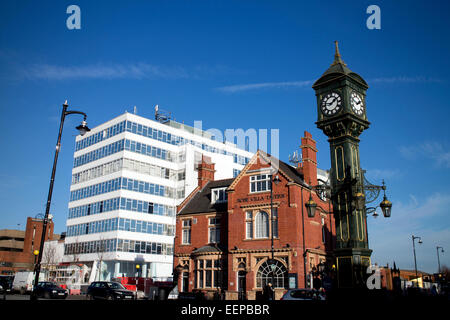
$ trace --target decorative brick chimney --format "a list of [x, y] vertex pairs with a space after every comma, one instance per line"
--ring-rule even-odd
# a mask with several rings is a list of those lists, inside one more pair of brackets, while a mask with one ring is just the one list
[[206, 156], [202, 155], [202, 159], [198, 166], [198, 185], [201, 190], [209, 181], [214, 181], [215, 165], [216, 164], [212, 163], [211, 158]]
[[305, 136], [301, 138], [301, 144], [300, 148], [302, 149], [302, 170], [304, 177], [304, 181], [309, 184], [313, 186], [318, 185], [317, 176], [317, 155], [316, 142], [312, 139], [312, 135], [306, 131], [304, 133]]

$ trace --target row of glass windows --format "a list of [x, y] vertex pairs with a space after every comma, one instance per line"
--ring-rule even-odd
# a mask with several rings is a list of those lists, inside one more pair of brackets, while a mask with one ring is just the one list
[[84, 242], [76, 242], [64, 245], [64, 255], [72, 255], [92, 253], [99, 253], [112, 252], [116, 251], [117, 245], [117, 239], [108, 239], [104, 240], [100, 240]]
[[74, 161], [74, 168], [85, 164], [105, 157], [123, 150], [124, 148], [124, 140], [120, 140], [111, 144], [104, 146], [100, 148], [84, 154], [75, 158]]
[[102, 141], [123, 132], [125, 128], [125, 122], [127, 121], [123, 121], [119, 123], [99, 132], [89, 136], [77, 142], [76, 143], [75, 150], [77, 151], [85, 148]]
[[65, 244], [64, 251], [64, 255], [72, 255], [94, 253], [98, 253], [98, 254], [117, 251], [122, 252], [129, 252], [150, 254], [171, 255], [173, 254], [173, 244], [168, 244], [140, 241], [117, 239], [109, 239], [105, 240], [101, 240], [84, 242], [78, 242], [67, 244]]
[[129, 121], [127, 121], [126, 126], [126, 131], [130, 132], [164, 142], [179, 146], [179, 145], [190, 144], [209, 152], [222, 154], [227, 155], [232, 155], [235, 163], [237, 163], [245, 165], [249, 160], [248, 158], [229, 152], [225, 150], [214, 147], [207, 144], [188, 139], [159, 130]]
[[174, 145], [182, 145], [185, 143], [185, 139], [181, 137], [156, 129], [130, 121], [127, 121], [126, 126], [126, 131], [146, 137]]
[[146, 182], [128, 178], [123, 177], [122, 180], [121, 188], [127, 190], [132, 191], [149, 194], [178, 199], [180, 198], [184, 198], [184, 187], [179, 188], [177, 189], [170, 187]]
[[246, 165], [249, 161], [250, 159], [246, 157], [240, 155], [234, 154], [233, 159], [235, 164], [236, 163], [243, 165]]
[[153, 214], [164, 216], [175, 216], [176, 209], [174, 206], [170, 206], [139, 200], [118, 197], [116, 198], [110, 199], [76, 207], [70, 208], [68, 219], [70, 219], [116, 210], [124, 210], [142, 213]]
[[68, 219], [78, 218], [80, 217], [87, 216], [104, 212], [107, 212], [119, 209], [120, 198], [118, 197], [101, 201], [80, 206], [74, 207], [69, 209]]
[[227, 151], [223, 149], [218, 149], [207, 144], [184, 138], [180, 136], [174, 135], [161, 130], [156, 129], [130, 121], [124, 121], [122, 122], [77, 142], [76, 147], [76, 151], [80, 150], [111, 137], [124, 131], [124, 126], [126, 131], [163, 142], [178, 146], [186, 144], [190, 144], [198, 147], [205, 151], [227, 155], [232, 155], [235, 163], [245, 165], [250, 159]]
[[172, 162], [177, 161], [177, 154], [169, 151], [142, 143], [126, 139], [125, 142], [125, 150], [131, 151], [134, 152], [164, 160], [170, 161]]
[[[270, 237], [270, 232], [271, 230], [269, 214], [263, 211], [256, 211], [255, 213], [251, 211], [247, 211], [245, 217], [246, 235], [246, 239], [266, 239]], [[208, 231], [208, 243], [220, 243], [220, 219], [216, 218], [209, 218]], [[182, 244], [191, 244], [192, 224], [191, 219], [182, 220]], [[275, 238], [278, 238], [278, 209], [274, 207], [272, 221], [273, 233]]]
[[121, 188], [121, 184], [122, 178], [121, 177], [111, 180], [107, 181], [97, 184], [93, 185], [83, 188], [71, 191], [70, 197], [70, 201], [74, 201], [94, 196], [105, 193], [111, 192], [117, 190]]
[[123, 165], [123, 159], [119, 159], [88, 169], [72, 175], [72, 185], [90, 180], [99, 177], [112, 173], [119, 171]]
[[91, 234], [120, 230], [118, 231], [124, 231], [162, 235], [174, 236], [174, 226], [166, 224], [156, 223], [144, 221], [121, 218], [115, 218], [111, 219], [108, 219], [70, 226], [67, 227], [67, 237]]
[[179, 171], [143, 162], [125, 158], [121, 159], [118, 159], [80, 172], [72, 175], [72, 184], [76, 184], [119, 171], [121, 168], [145, 174], [174, 181], [180, 181], [185, 179], [185, 170], [179, 170]]
[[141, 241], [129, 240], [124, 240], [118, 239], [117, 251], [150, 254], [173, 255], [173, 244], [158, 243]]
[[181, 181], [185, 180], [185, 169], [179, 170], [175, 170], [155, 165], [139, 161], [124, 158], [123, 161], [123, 168], [144, 174], [146, 174], [157, 177], [167, 179], [174, 181]]
[[160, 196], [179, 199], [180, 198], [184, 198], [184, 188], [178, 188], [178, 189], [133, 179], [122, 177], [111, 180], [72, 191], [70, 197], [70, 201], [74, 201], [98, 195], [114, 191], [121, 189], [143, 193]]
[[108, 156], [115, 153], [125, 150], [130, 151], [157, 158], [173, 162], [176, 161], [181, 161], [184, 159], [184, 155], [182, 154], [177, 155], [177, 153], [172, 152], [159, 148], [134, 141], [126, 139], [122, 139], [113, 143], [92, 151], [79, 156], [74, 159], [74, 168]]

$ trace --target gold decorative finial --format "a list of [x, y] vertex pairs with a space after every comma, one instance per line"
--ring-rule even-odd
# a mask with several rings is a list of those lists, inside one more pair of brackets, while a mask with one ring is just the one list
[[343, 64], [345, 66], [347, 65], [344, 62], [341, 58], [340, 51], [339, 53], [338, 41], [334, 41], [335, 45], [335, 54], [334, 63], [333, 61], [332, 65], [339, 64]]
[[334, 40], [335, 46], [335, 56], [340, 56], [338, 44], [338, 43], [337, 39], [335, 42]]

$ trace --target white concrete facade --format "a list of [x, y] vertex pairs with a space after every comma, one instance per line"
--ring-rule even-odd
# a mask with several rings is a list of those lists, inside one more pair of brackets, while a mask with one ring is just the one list
[[[139, 275], [160, 278], [170, 278], [172, 274], [173, 252], [176, 207], [198, 184], [196, 166], [202, 154], [210, 157], [215, 165], [215, 179], [231, 178], [242, 169], [252, 154], [233, 145], [212, 140], [202, 132], [194, 134], [192, 129], [178, 123], [162, 123], [129, 113], [125, 113], [94, 128], [84, 136], [77, 136], [69, 209], [64, 261], [90, 263], [95, 270], [98, 265], [101, 280], [119, 276], [136, 276], [136, 265], [140, 266]], [[110, 128], [124, 124], [122, 128], [114, 134]], [[81, 162], [80, 157], [86, 157], [90, 153], [94, 158]], [[114, 145], [122, 144], [122, 148], [113, 153]], [[157, 129], [157, 136], [148, 136], [151, 129], [154, 135]], [[236, 162], [235, 155], [239, 155], [241, 161]], [[160, 151], [169, 157], [158, 156]], [[101, 137], [92, 142], [93, 136]], [[100, 157], [98, 150], [104, 148]]]

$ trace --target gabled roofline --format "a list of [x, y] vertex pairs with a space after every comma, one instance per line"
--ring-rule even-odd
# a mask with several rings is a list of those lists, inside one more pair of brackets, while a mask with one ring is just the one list
[[[194, 198], [195, 194], [199, 193], [201, 190], [199, 186], [197, 185], [195, 189], [184, 199], [182, 203], [180, 203], [177, 207], [177, 212], [176, 214], [178, 215], [190, 201]], [[209, 182], [205, 185], [206, 186]]]
[[[277, 163], [283, 162], [277, 158], [270, 155], [259, 149], [258, 150], [252, 158], [242, 170], [238, 176], [235, 179], [232, 184], [228, 187], [227, 191], [234, 191], [236, 185], [241, 179], [249, 170], [249, 169], [260, 157], [266, 161], [267, 163], [272, 165], [272, 160], [270, 159], [276, 159]], [[274, 168], [276, 169], [278, 173], [282, 174], [289, 182], [295, 182], [288, 174], [281, 169], [279, 165], [278, 165]]]

